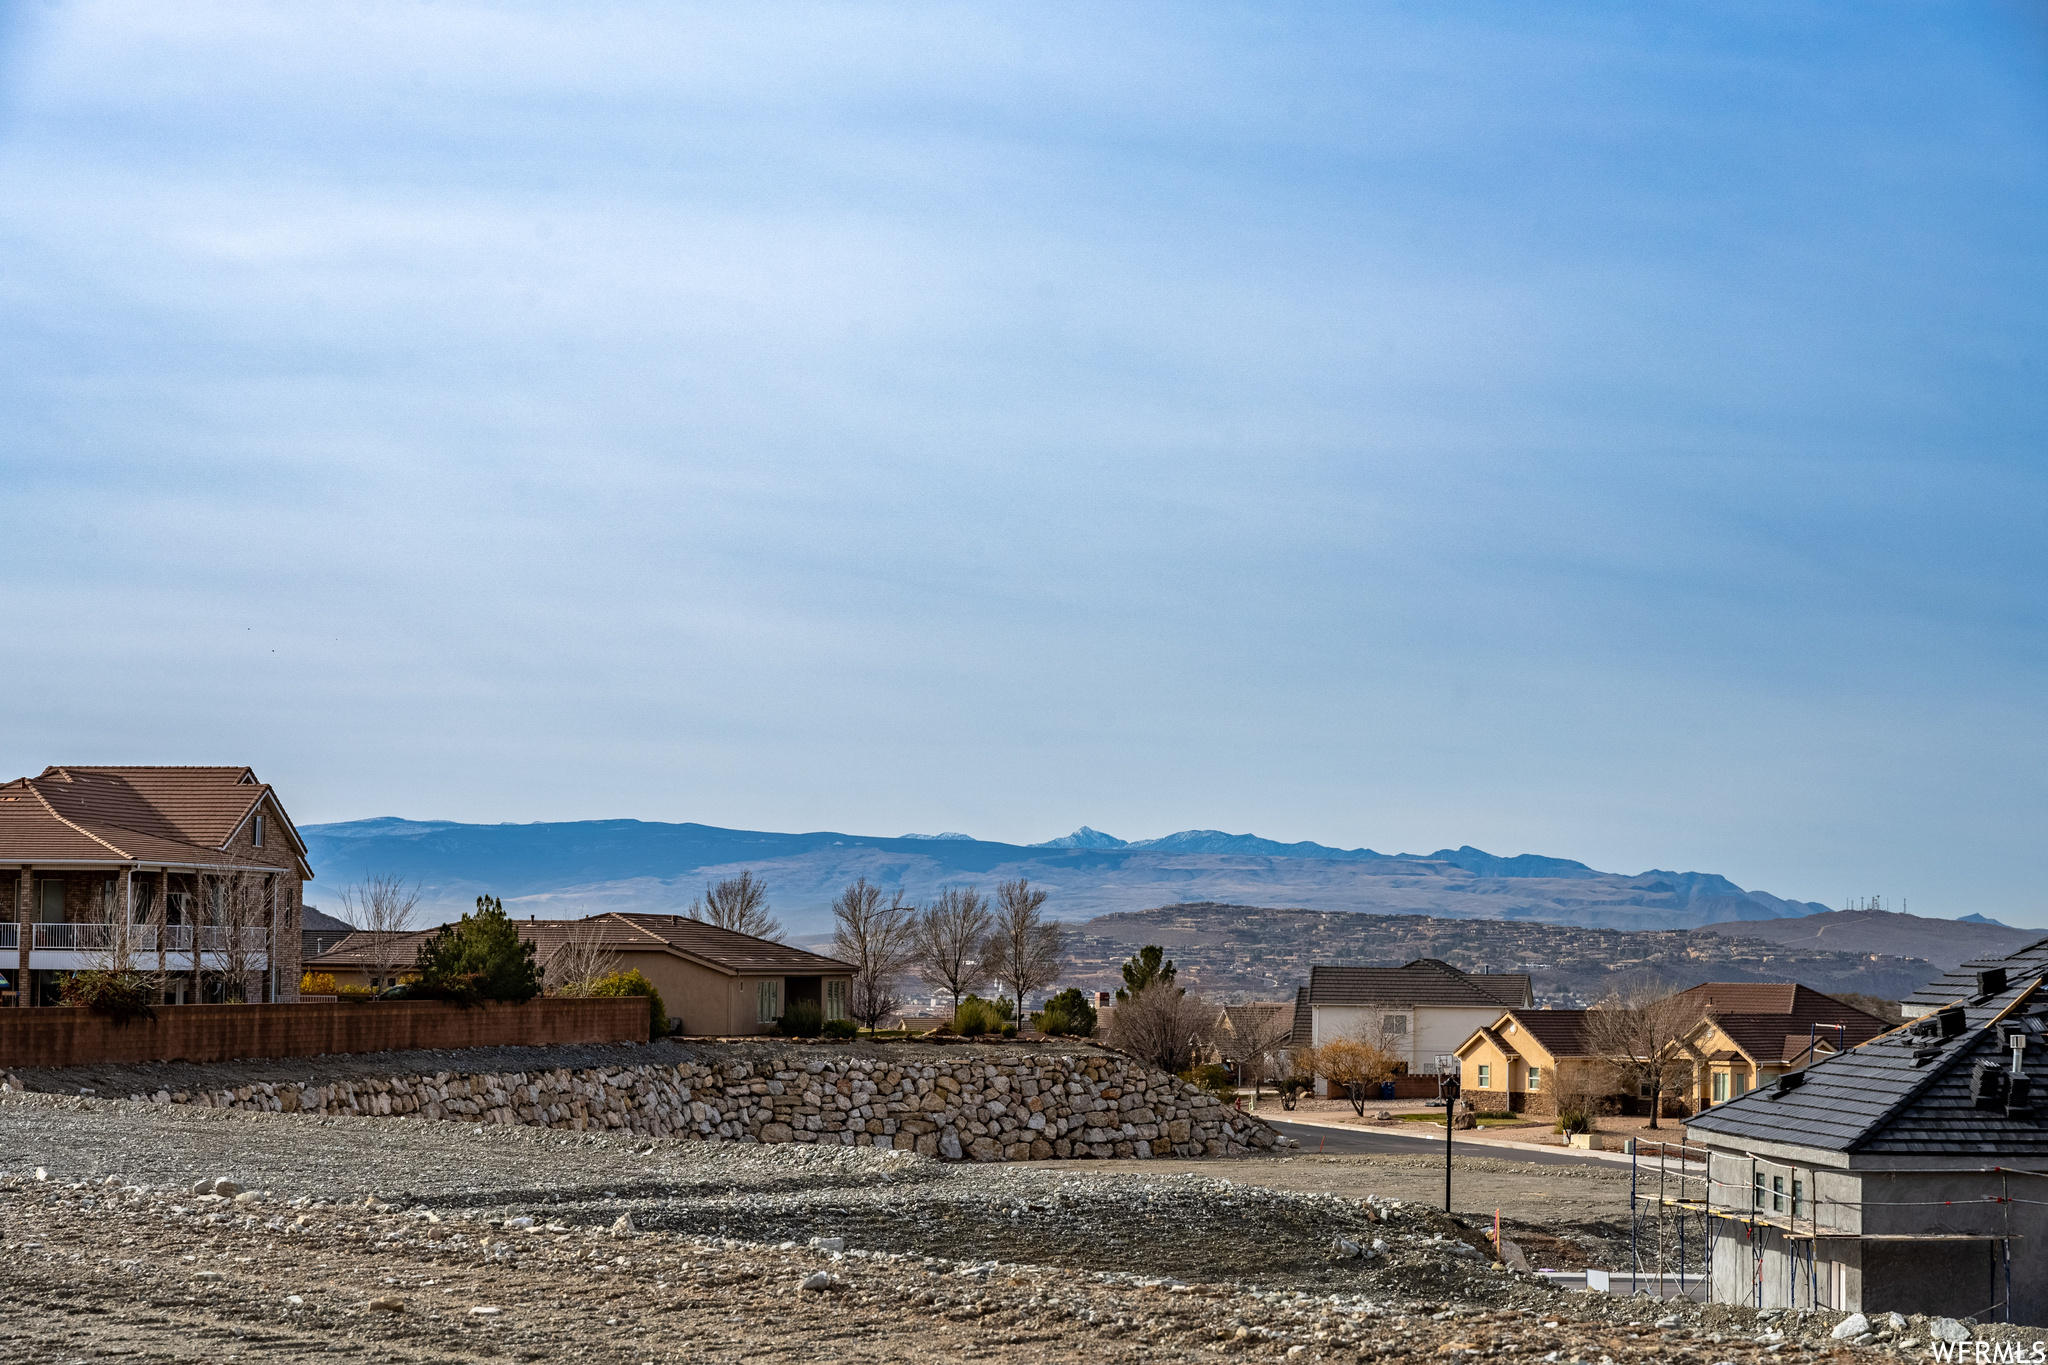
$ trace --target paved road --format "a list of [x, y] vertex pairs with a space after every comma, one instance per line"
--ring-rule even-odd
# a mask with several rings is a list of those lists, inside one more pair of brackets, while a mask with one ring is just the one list
[[[1371, 1154], [1442, 1155], [1441, 1138], [1432, 1143], [1390, 1133], [1299, 1124], [1267, 1118], [1268, 1122], [1280, 1133], [1300, 1141], [1302, 1154]], [[1612, 1162], [1595, 1157], [1563, 1153], [1541, 1153], [1470, 1142], [1455, 1142], [1454, 1147], [1456, 1157], [1479, 1156], [1541, 1164], [1614, 1166]]]

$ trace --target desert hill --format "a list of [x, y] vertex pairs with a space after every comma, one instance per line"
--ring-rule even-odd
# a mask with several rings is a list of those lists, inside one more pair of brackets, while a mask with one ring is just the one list
[[2009, 954], [2048, 936], [2048, 932], [1969, 920], [1949, 920], [1876, 910], [1836, 910], [1789, 920], [1724, 922], [1701, 926], [1697, 933], [1722, 934], [1765, 940], [1788, 948], [1884, 954], [1923, 958], [1946, 970], [1968, 960]]

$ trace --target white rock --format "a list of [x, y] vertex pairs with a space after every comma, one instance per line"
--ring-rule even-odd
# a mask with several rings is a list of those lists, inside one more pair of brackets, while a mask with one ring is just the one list
[[1936, 1340], [1948, 1343], [1960, 1343], [1971, 1339], [1971, 1332], [1959, 1320], [1947, 1317], [1940, 1317], [1931, 1320], [1928, 1325], [1929, 1334]]
[[1870, 1331], [1870, 1324], [1867, 1317], [1859, 1312], [1850, 1315], [1835, 1326], [1830, 1333], [1832, 1340], [1848, 1340]]
[[812, 1274], [803, 1280], [799, 1287], [801, 1291], [821, 1291], [830, 1287], [831, 1277], [827, 1272], [819, 1271]]
[[1904, 1315], [1895, 1312], [1882, 1315], [1881, 1322], [1894, 1331], [1902, 1331], [1907, 1327], [1908, 1323]]
[[819, 1237], [815, 1236], [810, 1239], [810, 1245], [820, 1250], [830, 1252], [844, 1252], [844, 1239], [840, 1237]]
[[495, 1306], [480, 1306], [471, 1307], [468, 1311], [470, 1316], [493, 1317], [501, 1315], [502, 1309]]
[[244, 1186], [228, 1177], [218, 1177], [212, 1183], [208, 1192], [224, 1198], [231, 1198], [244, 1192]]
[[505, 1221], [503, 1227], [517, 1229], [529, 1228], [535, 1225], [536, 1220], [530, 1216], [519, 1216]]
[[303, 1306], [304, 1300], [302, 1296], [296, 1295], [290, 1295], [285, 1298], [284, 1302], [289, 1306], [296, 1307]]
[[613, 1235], [631, 1235], [637, 1231], [632, 1222], [629, 1214], [621, 1214], [615, 1221], [610, 1230]]
[[1335, 1239], [1332, 1250], [1340, 1259], [1354, 1259], [1361, 1255], [1361, 1249], [1358, 1243], [1340, 1236]]
[[39, 1166], [34, 1169], [34, 1180], [41, 1182], [49, 1180], [47, 1170], [43, 1167]]

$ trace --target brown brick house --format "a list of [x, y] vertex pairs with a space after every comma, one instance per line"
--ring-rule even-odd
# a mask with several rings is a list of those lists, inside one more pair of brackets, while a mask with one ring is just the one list
[[[853, 968], [844, 962], [676, 915], [608, 913], [581, 920], [514, 921], [521, 938], [535, 944], [537, 961], [554, 982], [551, 969], [577, 932], [616, 958], [619, 970], [639, 970], [660, 992], [669, 1016], [681, 1020], [681, 1031], [699, 1036], [730, 1036], [768, 1033], [787, 1008], [803, 1002], [817, 1005], [826, 1019], [847, 1019]], [[396, 964], [409, 964], [436, 928], [410, 932], [386, 947], [361, 931], [305, 963], [305, 970], [332, 974], [338, 986], [388, 986]]]
[[0, 970], [6, 1003], [21, 1006], [55, 1003], [58, 984], [68, 972], [111, 967], [136, 969], [161, 978], [166, 1003], [222, 999], [291, 1000], [298, 996], [302, 886], [312, 875], [304, 844], [273, 790], [246, 767], [60, 766], [0, 785], [0, 902], [8, 912], [0, 924]]

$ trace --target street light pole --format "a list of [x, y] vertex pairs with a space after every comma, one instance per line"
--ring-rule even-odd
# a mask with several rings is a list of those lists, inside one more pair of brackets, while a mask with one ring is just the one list
[[1445, 1099], [1445, 1115], [1446, 1137], [1444, 1177], [1444, 1210], [1448, 1215], [1452, 1209], [1451, 1183], [1452, 1175], [1452, 1140], [1454, 1113], [1461, 1089], [1461, 1079], [1454, 1073], [1444, 1077], [1440, 1083]]

